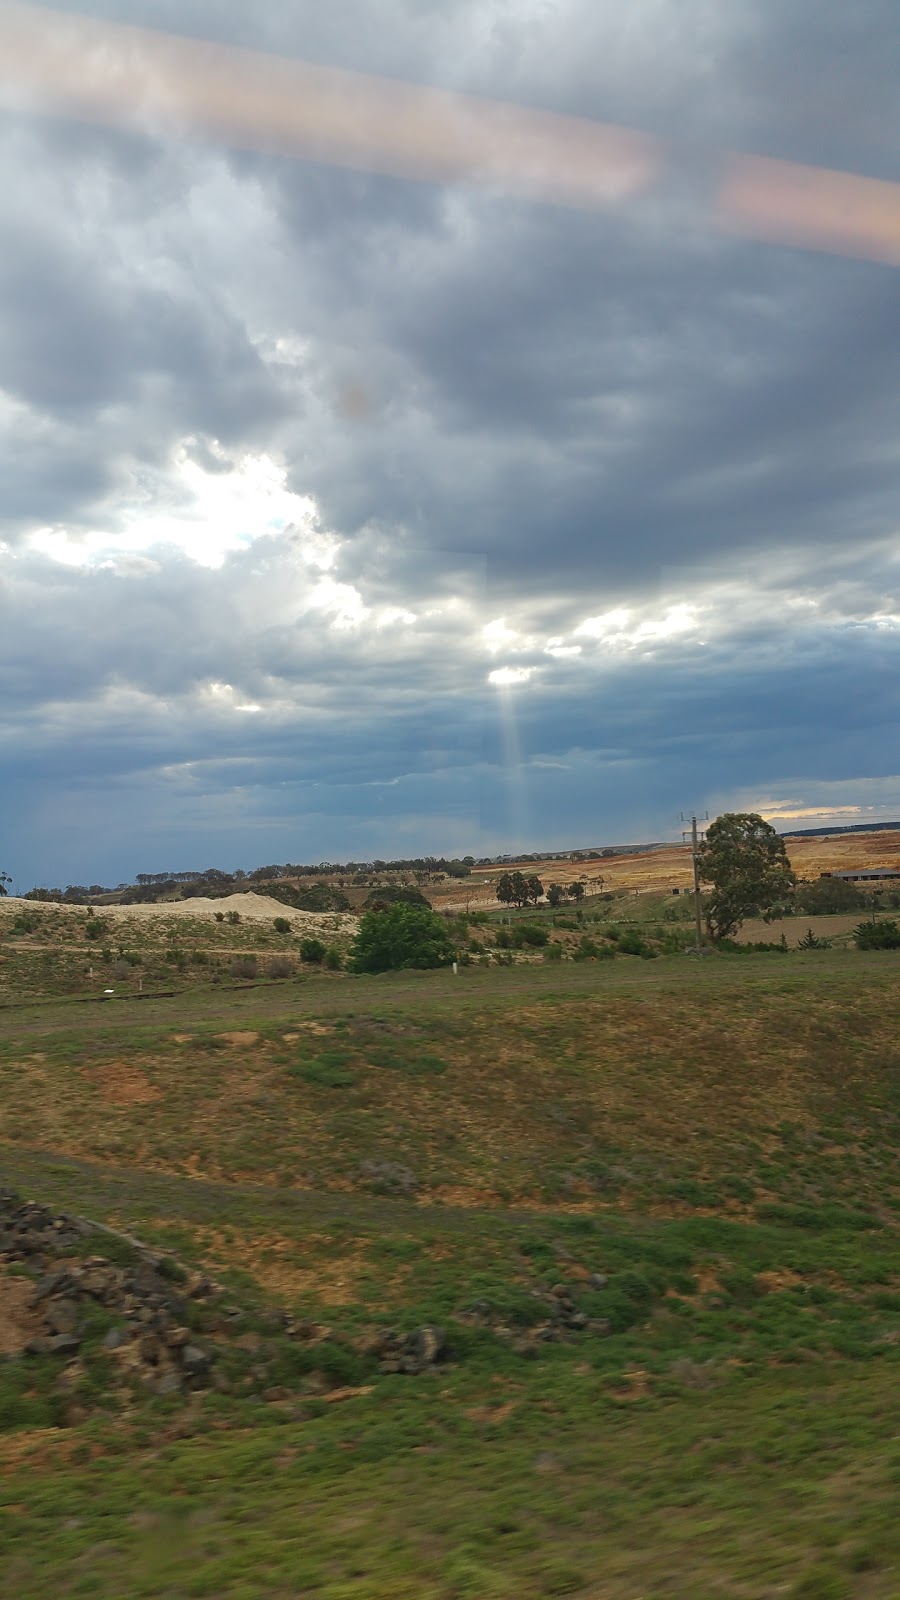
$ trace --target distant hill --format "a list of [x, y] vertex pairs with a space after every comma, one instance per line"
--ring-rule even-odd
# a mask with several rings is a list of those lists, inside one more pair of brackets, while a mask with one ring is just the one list
[[900, 831], [900, 820], [880, 823], [867, 823], [817, 828], [813, 829], [795, 829], [782, 832], [782, 837], [787, 838], [822, 837], [829, 837], [837, 835], [894, 831]]

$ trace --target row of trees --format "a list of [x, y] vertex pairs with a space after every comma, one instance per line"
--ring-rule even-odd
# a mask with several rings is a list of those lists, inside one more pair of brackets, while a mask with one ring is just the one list
[[[536, 905], [544, 896], [545, 891], [541, 880], [535, 875], [526, 876], [519, 870], [511, 873], [502, 873], [496, 889], [496, 898], [501, 904], [521, 906]], [[546, 892], [547, 901], [553, 907], [558, 907], [567, 900], [580, 901], [585, 895], [585, 885], [579, 881], [575, 881], [567, 885], [553, 883]]]

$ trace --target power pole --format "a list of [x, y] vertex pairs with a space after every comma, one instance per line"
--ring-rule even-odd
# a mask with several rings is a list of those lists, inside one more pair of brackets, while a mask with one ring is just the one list
[[[698, 818], [692, 813], [690, 820], [690, 838], [692, 857], [695, 922], [695, 953], [701, 954], [704, 947], [703, 943], [699, 851], [699, 846], [705, 836], [704, 832], [698, 829]], [[682, 836], [684, 841], [688, 840], [687, 830], [683, 830]], [[688, 821], [682, 812], [681, 821]], [[709, 819], [707, 813], [703, 820]]]

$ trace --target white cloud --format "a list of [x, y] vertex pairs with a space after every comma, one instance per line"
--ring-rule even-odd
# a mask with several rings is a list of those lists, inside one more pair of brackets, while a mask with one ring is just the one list
[[76, 533], [62, 526], [37, 529], [27, 541], [32, 549], [73, 568], [107, 564], [122, 552], [130, 555], [169, 547], [180, 551], [202, 567], [220, 569], [228, 553], [245, 548], [264, 536], [288, 534], [307, 564], [326, 571], [333, 565], [337, 541], [319, 528], [316, 502], [309, 496], [296, 494], [286, 487], [286, 471], [269, 456], [247, 454], [233, 465], [215, 441], [207, 447], [210, 457], [222, 463], [222, 470], [206, 470], [189, 454], [195, 441], [185, 440], [177, 451], [169, 474], [137, 479], [131, 499], [120, 506], [113, 527]]
[[534, 669], [527, 667], [506, 667], [493, 670], [488, 676], [488, 682], [496, 686], [505, 687], [526, 683], [531, 679]]

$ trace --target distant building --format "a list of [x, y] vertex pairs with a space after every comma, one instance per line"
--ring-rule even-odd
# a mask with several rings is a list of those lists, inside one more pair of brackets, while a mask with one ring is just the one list
[[837, 879], [850, 882], [862, 882], [892, 880], [900, 880], [900, 869], [874, 869], [866, 870], [854, 869], [845, 871], [833, 872], [823, 872], [820, 876], [826, 879]]

